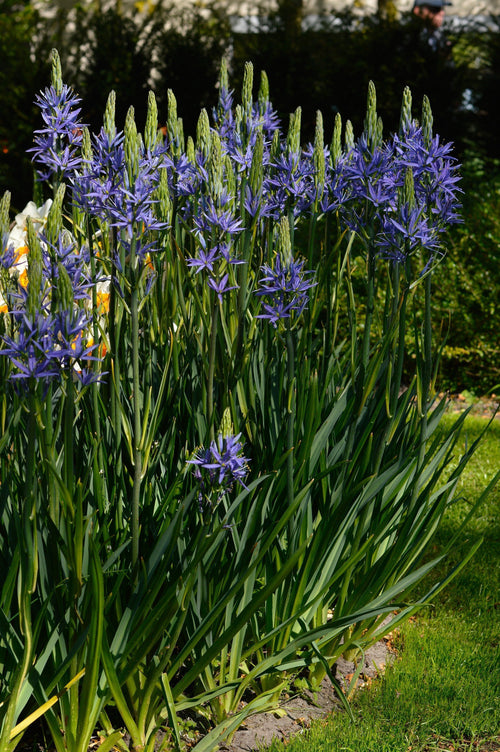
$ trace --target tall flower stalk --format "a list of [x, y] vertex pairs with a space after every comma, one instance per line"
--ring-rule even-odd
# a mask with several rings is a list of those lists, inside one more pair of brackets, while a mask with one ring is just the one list
[[262, 312], [256, 317], [269, 320], [276, 329], [279, 323], [283, 321], [285, 332], [285, 344], [287, 355], [287, 383], [286, 402], [287, 424], [287, 494], [289, 506], [293, 505], [294, 495], [294, 427], [296, 415], [295, 376], [295, 349], [292, 331], [293, 326], [308, 304], [308, 290], [316, 284], [311, 279], [313, 272], [303, 271], [304, 261], [294, 261], [292, 255], [292, 243], [288, 218], [284, 217], [280, 223], [276, 240], [276, 256], [274, 268], [267, 266], [262, 267], [260, 285], [256, 291], [257, 295], [263, 297]]

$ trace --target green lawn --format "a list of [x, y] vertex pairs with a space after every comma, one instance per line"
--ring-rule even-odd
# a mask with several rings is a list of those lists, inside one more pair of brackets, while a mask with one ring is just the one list
[[[267, 752], [306, 752], [427, 752], [433, 750], [489, 752], [500, 752], [500, 653], [499, 648], [500, 614], [500, 483], [470, 524], [467, 540], [455, 549], [443, 570], [460, 561], [468, 547], [479, 537], [483, 537], [483, 544], [470, 563], [437, 598], [435, 603], [402, 628], [396, 639], [399, 657], [382, 678], [366, 689], [358, 692], [352, 704], [356, 725], [352, 724], [345, 713], [338, 711], [328, 720], [314, 723], [309, 731], [286, 743], [274, 742]], [[453, 533], [474, 501], [500, 467], [500, 420], [494, 420], [462, 479], [456, 505], [449, 510], [435, 544], [434, 554]], [[485, 425], [485, 419], [469, 416], [466, 422], [460, 450], [474, 440]]]

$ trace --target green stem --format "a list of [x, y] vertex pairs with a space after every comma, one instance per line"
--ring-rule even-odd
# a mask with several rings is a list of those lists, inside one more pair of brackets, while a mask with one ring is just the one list
[[[110, 290], [109, 323], [110, 355], [111, 374], [110, 397], [111, 424], [115, 433], [112, 452], [114, 491], [116, 522], [118, 530], [123, 530], [123, 507], [122, 484], [123, 467], [122, 458], [122, 428], [121, 415], [119, 406], [121, 373], [120, 362], [120, 329], [118, 317], [120, 311], [119, 302], [115, 285], [112, 282]], [[117, 240], [116, 231], [113, 231], [112, 246], [116, 247]], [[123, 270], [124, 259], [120, 257], [121, 266]]]
[[362, 343], [362, 377], [360, 385], [361, 391], [364, 387], [363, 381], [367, 370], [370, 352], [371, 329], [374, 309], [375, 287], [375, 269], [376, 263], [374, 251], [370, 242], [368, 248], [367, 271], [367, 299], [364, 329]]
[[418, 464], [419, 469], [421, 468], [424, 460], [427, 440], [428, 436], [428, 413], [432, 375], [432, 338], [431, 315], [431, 274], [429, 273], [425, 280], [424, 320], [423, 335], [423, 354], [421, 412], [421, 439]]
[[207, 418], [210, 435], [210, 440], [213, 441], [215, 437], [214, 424], [213, 390], [215, 365], [216, 343], [219, 311], [218, 306], [217, 296], [215, 296], [214, 301], [212, 317], [212, 323], [210, 345], [209, 366], [207, 384]]
[[73, 433], [74, 415], [74, 400], [72, 374], [71, 369], [68, 369], [66, 376], [66, 394], [64, 406], [64, 484], [69, 493], [71, 499], [73, 499], [74, 489], [74, 456], [73, 447], [74, 437]]
[[0, 736], [0, 752], [10, 752], [16, 744], [10, 741], [11, 730], [14, 726], [16, 721], [16, 706], [21, 692], [32, 660], [33, 646], [33, 636], [31, 620], [31, 596], [35, 589], [37, 576], [36, 515], [36, 492], [37, 486], [35, 476], [36, 444], [36, 407], [34, 397], [30, 394], [27, 434], [26, 471], [24, 501], [21, 512], [21, 528], [19, 532], [20, 563], [18, 593], [19, 611], [19, 624], [21, 633], [24, 637], [23, 655], [14, 672], [14, 678], [6, 710], [3, 716], [2, 728]]
[[286, 334], [287, 360], [287, 490], [288, 504], [292, 506], [294, 498], [294, 427], [296, 406], [295, 403], [295, 355], [293, 337], [289, 319], [287, 319]]
[[421, 355], [422, 361], [420, 365], [419, 374], [420, 386], [418, 387], [420, 391], [419, 410], [420, 408], [420, 441], [416, 472], [416, 478], [413, 489], [412, 500], [412, 505], [414, 504], [421, 489], [420, 474], [424, 464], [428, 437], [428, 415], [430, 392], [430, 388], [432, 373], [432, 340], [431, 317], [431, 274], [428, 274], [425, 280], [425, 286], [423, 336], [423, 354]]
[[133, 458], [134, 469], [132, 499], [132, 566], [135, 571], [139, 556], [139, 547], [140, 525], [139, 514], [142, 477], [142, 451], [140, 447], [141, 439], [141, 409], [140, 386], [139, 355], [139, 322], [138, 299], [139, 294], [137, 281], [134, 280], [131, 295], [131, 306], [130, 304], [132, 331], [132, 369], [133, 391], [133, 429], [134, 433]]
[[[43, 435], [43, 450], [46, 457], [53, 459], [55, 454], [54, 447], [53, 414], [53, 385], [49, 384], [43, 408], [44, 412], [43, 417], [44, 426]], [[49, 513], [52, 520], [57, 527], [59, 524], [60, 509], [56, 481], [53, 473], [49, 473], [47, 481], [48, 485]]]
[[[98, 504], [100, 512], [104, 513], [103, 484], [100, 473], [104, 466], [105, 461], [101, 437], [101, 427], [98, 395], [99, 397], [99, 385], [96, 380], [91, 386], [93, 432], [97, 449], [96, 458], [94, 461], [94, 467], [93, 480], [95, 487], [95, 494]], [[92, 310], [93, 314], [92, 318], [93, 338], [94, 345], [98, 344], [100, 337], [99, 327], [97, 323], [98, 307], [96, 283], [97, 274], [96, 271], [96, 259], [94, 254], [92, 229], [90, 216], [87, 216], [87, 235], [89, 246], [90, 263], [92, 284]], [[100, 366], [99, 362], [95, 361], [92, 366], [96, 374]]]

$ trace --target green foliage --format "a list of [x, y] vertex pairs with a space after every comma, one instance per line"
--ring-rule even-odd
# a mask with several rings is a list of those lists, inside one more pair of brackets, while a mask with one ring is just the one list
[[500, 275], [498, 265], [498, 244], [500, 236], [500, 184], [495, 174], [477, 176], [476, 170], [470, 174], [465, 163], [464, 168], [465, 178], [464, 223], [450, 231], [447, 247], [447, 257], [436, 275], [437, 282], [434, 299], [436, 325], [441, 327], [446, 336], [446, 346], [443, 353], [439, 380], [443, 387], [455, 391], [468, 389], [479, 395], [498, 388], [500, 381], [498, 332], [500, 328]]
[[[360, 689], [352, 705], [356, 723], [350, 724], [343, 714], [336, 712], [325, 722], [313, 722], [311, 729], [285, 745], [276, 741], [269, 748], [269, 752], [319, 752], [326, 749], [336, 752], [345, 749], [355, 749], [360, 752], [384, 750], [388, 752], [406, 752], [409, 748], [421, 751], [436, 747], [462, 749], [476, 748], [485, 749], [495, 748], [500, 728], [497, 688], [499, 682], [497, 599], [499, 584], [499, 533], [500, 491], [497, 486], [468, 525], [468, 540], [484, 539], [472, 563], [434, 600], [431, 609], [425, 609], [393, 636], [399, 654], [392, 666], [367, 689]], [[461, 478], [459, 498], [446, 514], [435, 545], [439, 547], [446, 545], [496, 472], [500, 462], [500, 422], [497, 418], [491, 423], [473, 459]], [[484, 431], [486, 419], [469, 416], [466, 420], [454, 464], [467, 445]], [[452, 560], [458, 564], [465, 550], [458, 545], [452, 553]], [[442, 422], [447, 428], [457, 418], [447, 414]]]
[[[140, 197], [123, 222], [118, 199], [91, 216], [70, 203], [63, 186], [57, 188], [45, 226], [47, 236], [76, 244], [74, 263], [88, 255], [85, 271], [90, 296], [72, 294], [67, 275], [54, 262], [54, 246], [43, 249], [35, 222], [27, 221], [28, 270], [27, 317], [1, 315], [13, 338], [29, 317], [88, 313], [90, 325], [60, 351], [62, 334], [53, 346], [64, 357], [57, 379], [26, 378], [17, 389], [8, 378], [20, 373], [16, 361], [1, 357], [0, 528], [1, 752], [11, 752], [21, 739], [20, 719], [43, 715], [57, 752], [85, 752], [96, 725], [104, 734], [103, 751], [126, 748], [124, 726], [135, 752], [153, 752], [163, 731], [165, 748], [182, 750], [184, 729], [193, 718], [202, 734], [193, 750], [209, 752], [251, 713], [275, 707], [282, 689], [299, 676], [315, 688], [343, 652], [364, 650], [384, 632], [384, 615], [394, 611], [393, 628], [436, 594], [476, 551], [468, 546], [458, 567], [415, 596], [416, 585], [453, 549], [454, 539], [436, 556], [425, 557], [478, 443], [474, 441], [450, 470], [464, 418], [442, 431], [443, 402], [434, 402], [435, 349], [431, 323], [432, 268], [421, 274], [428, 259], [415, 251], [403, 265], [381, 262], [376, 253], [369, 210], [359, 233], [339, 228], [338, 216], [295, 211], [290, 197], [281, 217], [256, 216], [247, 211], [245, 186], [263, 186], [259, 165], [231, 159], [203, 111], [195, 140], [183, 141], [174, 98], [170, 93], [166, 146], [169, 164], [206, 164], [206, 179], [194, 183], [193, 192], [172, 190], [174, 173], [145, 167], [144, 143], [149, 149], [157, 137], [157, 109], [149, 96], [143, 136], [129, 107], [123, 139], [123, 198]], [[275, 327], [259, 317], [261, 266], [274, 267], [278, 249], [286, 265], [302, 251], [316, 272], [307, 307]], [[245, 485], [203, 487], [188, 463], [216, 438], [220, 429], [243, 435], [251, 472]], [[227, 241], [237, 264], [218, 258], [229, 287], [223, 294], [208, 283], [207, 269], [195, 273], [189, 264], [203, 249], [203, 222], [211, 208], [207, 198], [241, 222], [235, 233], [211, 224], [209, 242]], [[244, 148], [250, 141], [253, 68], [248, 64], [242, 100], [231, 121]], [[301, 144], [301, 110], [296, 110], [287, 136], [276, 131], [270, 149], [288, 155]], [[100, 356], [85, 375], [103, 377], [90, 383], [79, 378], [85, 358], [71, 355], [83, 336], [91, 338]], [[365, 134], [375, 146], [383, 137], [371, 85]], [[416, 355], [407, 388], [403, 382], [407, 328], [415, 327]], [[18, 273], [0, 279], [8, 305], [22, 305], [25, 297], [8, 295]], [[315, 151], [318, 179], [323, 175], [321, 118], [317, 119]], [[109, 97], [104, 119], [107, 136], [114, 136], [115, 98]], [[150, 214], [143, 213], [148, 185], [156, 186]], [[257, 100], [260, 109], [268, 105], [265, 76]], [[81, 145], [88, 160], [94, 148], [86, 134]], [[225, 456], [216, 467], [222, 475], [231, 465]], [[414, 184], [408, 178], [402, 193], [411, 197]], [[419, 288], [425, 303], [420, 317]], [[339, 327], [340, 310], [349, 314]]]

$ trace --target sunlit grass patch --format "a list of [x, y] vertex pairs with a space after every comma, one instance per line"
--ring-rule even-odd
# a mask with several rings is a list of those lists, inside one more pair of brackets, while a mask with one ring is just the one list
[[[480, 536], [484, 541], [471, 561], [436, 599], [400, 629], [394, 642], [400, 656], [379, 680], [357, 694], [353, 702], [356, 724], [352, 724], [343, 713], [337, 712], [326, 721], [312, 723], [311, 730], [286, 744], [287, 752], [409, 752], [454, 751], [496, 752], [500, 747], [500, 655], [499, 651], [500, 623], [500, 486], [497, 485], [469, 524], [467, 543], [457, 546], [431, 579], [460, 561], [465, 547]], [[434, 555], [454, 532], [500, 466], [500, 421], [495, 419], [491, 423], [466, 471], [461, 478], [457, 502], [447, 512], [432, 551]], [[484, 431], [487, 419], [468, 416], [457, 450], [464, 449]], [[275, 741], [268, 752], [281, 752], [286, 746]], [[443, 420], [445, 427], [457, 418], [448, 414]], [[421, 586], [424, 590], [429, 583], [424, 581]]]

